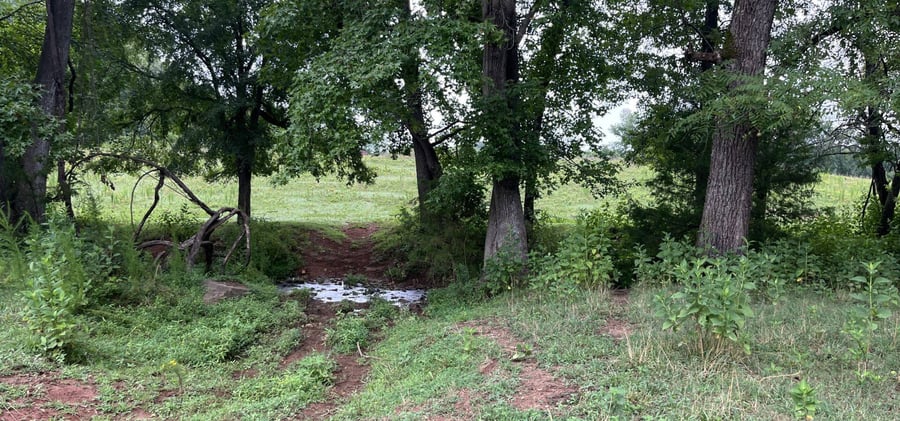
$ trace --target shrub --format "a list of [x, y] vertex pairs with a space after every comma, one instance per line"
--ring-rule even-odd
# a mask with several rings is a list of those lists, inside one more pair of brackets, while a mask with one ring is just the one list
[[27, 247], [26, 253], [27, 267], [24, 280], [27, 288], [23, 294], [26, 299], [25, 320], [33, 333], [36, 346], [45, 353], [61, 351], [77, 328], [75, 316], [77, 310], [88, 303], [88, 292], [93, 280], [108, 276], [112, 263], [102, 248], [85, 243], [76, 236], [74, 226], [68, 221], [51, 213], [49, 222], [42, 226], [33, 226], [26, 241]]
[[607, 286], [617, 277], [611, 253], [613, 246], [612, 241], [607, 237], [604, 225], [598, 222], [597, 213], [580, 217], [573, 230], [560, 244], [557, 252], [541, 256], [532, 253], [530, 264], [532, 275], [530, 282], [531, 288], [569, 294], [584, 287]]
[[748, 279], [748, 259], [742, 258], [736, 266], [731, 266], [726, 258], [713, 259], [699, 258], [689, 263], [685, 259], [680, 262], [675, 271], [675, 277], [680, 286], [680, 290], [670, 295], [656, 295], [654, 299], [656, 306], [656, 315], [664, 319], [662, 328], [677, 330], [689, 320], [693, 321], [700, 336], [701, 353], [704, 353], [702, 336], [712, 335], [716, 340], [725, 339], [742, 345], [745, 351], [749, 353], [749, 343], [741, 334], [748, 318], [753, 316], [748, 292], [755, 288], [755, 284]]
[[482, 275], [483, 287], [488, 293], [492, 295], [523, 286], [526, 276], [526, 262], [519, 253], [512, 245], [512, 241], [506, 241], [492, 258], [485, 261]]
[[[377, 233], [376, 248], [386, 258], [392, 258], [404, 263], [404, 267], [393, 270], [399, 274], [423, 274], [433, 280], [451, 279], [458, 265], [462, 264], [473, 270], [481, 267], [486, 230], [487, 208], [484, 197], [485, 189], [474, 174], [459, 169], [449, 168], [429, 195], [427, 202], [412, 210], [402, 209], [397, 216], [397, 224], [393, 228]], [[440, 215], [439, 219], [426, 215]], [[423, 219], [421, 212], [424, 208], [425, 215]]]

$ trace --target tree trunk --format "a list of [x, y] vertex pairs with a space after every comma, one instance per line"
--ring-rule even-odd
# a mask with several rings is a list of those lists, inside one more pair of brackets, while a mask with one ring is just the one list
[[[716, 124], [711, 155], [710, 176], [697, 244], [708, 249], [713, 253], [739, 252], [748, 234], [752, 199], [754, 169], [759, 140], [756, 129], [747, 120], [732, 125], [719, 118]], [[733, 72], [748, 75], [758, 75], [763, 72], [777, 0], [736, 0], [730, 28], [731, 48], [735, 54], [734, 60], [729, 66]], [[728, 89], [735, 89], [735, 84]]]
[[535, 202], [539, 195], [536, 184], [536, 176], [529, 174], [525, 181], [524, 194], [524, 201], [523, 208], [525, 222], [530, 228], [536, 221], [536, 215]]
[[[421, 61], [417, 50], [406, 51], [409, 56], [402, 66], [401, 70], [403, 82], [404, 100], [406, 108], [406, 115], [404, 119], [404, 126], [411, 136], [416, 168], [416, 175], [420, 216], [424, 218], [427, 212], [425, 203], [428, 195], [442, 174], [442, 168], [434, 147], [430, 141], [422, 101], [423, 95], [421, 87], [420, 72]], [[403, 2], [404, 8], [403, 18], [411, 21], [411, 1]]]
[[59, 198], [64, 204], [67, 216], [74, 221], [75, 218], [74, 207], [72, 201], [72, 190], [66, 175], [66, 161], [62, 159], [57, 161], [57, 181]]
[[238, 208], [244, 212], [249, 218], [251, 214], [251, 190], [252, 168], [252, 156], [247, 156], [245, 155], [238, 158]]
[[525, 222], [519, 189], [519, 180], [514, 176], [493, 182], [487, 233], [485, 244], [485, 262], [491, 259], [503, 248], [510, 247], [512, 252], [524, 262], [527, 257], [527, 239]]
[[422, 133], [414, 133], [410, 130], [413, 142], [413, 147], [416, 169], [416, 175], [418, 194], [418, 198], [420, 209], [420, 215], [424, 216], [426, 212], [426, 207], [425, 205], [428, 195], [434, 187], [442, 174], [442, 168], [435, 150], [427, 138], [423, 138]]
[[[872, 161], [872, 179], [881, 209], [881, 215], [876, 232], [880, 237], [890, 233], [890, 225], [895, 213], [897, 191], [900, 187], [897, 183], [896, 171], [893, 179], [889, 184], [884, 164], [885, 146], [885, 134], [882, 125], [884, 121], [883, 117], [877, 106], [871, 105], [862, 109], [860, 113], [864, 120], [866, 134], [862, 141]], [[865, 70], [863, 79], [868, 80], [878, 74], [881, 64], [877, 57], [864, 53]]]
[[[506, 87], [518, 81], [519, 74], [518, 61], [516, 13], [514, 0], [482, 0], [482, 9], [484, 21], [491, 23], [505, 35], [500, 42], [489, 42], [485, 44], [483, 59], [483, 73], [485, 81], [483, 91], [486, 102], [498, 104], [497, 109], [490, 111], [504, 113], [511, 117], [515, 117], [517, 110], [517, 102]], [[493, 259], [501, 249], [506, 249], [521, 257], [524, 262], [527, 257], [527, 240], [524, 216], [519, 189], [519, 179], [515, 172], [508, 170], [499, 174], [494, 174], [486, 240], [484, 252], [484, 262]], [[519, 154], [520, 142], [516, 118], [500, 118], [508, 127], [499, 128], [506, 134], [507, 139], [486, 139], [487, 142], [509, 142], [509, 148], [501, 148], [509, 155], [492, 157], [495, 161], [521, 165], [521, 158]]]
[[[62, 120], [65, 116], [66, 80], [66, 68], [71, 40], [74, 9], [74, 0], [46, 0], [47, 22], [35, 83], [41, 86], [43, 91], [40, 101], [41, 108], [46, 113], [60, 119], [60, 130], [64, 129]], [[39, 222], [44, 220], [47, 185], [47, 163], [50, 151], [50, 140], [45, 138], [35, 138], [34, 142], [26, 149], [21, 159], [22, 179], [16, 185], [16, 192], [11, 214], [12, 220], [17, 220], [27, 215]]]
[[13, 200], [13, 196], [11, 178], [12, 174], [10, 166], [7, 162], [5, 155], [4, 141], [0, 141], [0, 211], [2, 214], [0, 217], [7, 217], [10, 221], [14, 221], [10, 213], [11, 209], [11, 204]]

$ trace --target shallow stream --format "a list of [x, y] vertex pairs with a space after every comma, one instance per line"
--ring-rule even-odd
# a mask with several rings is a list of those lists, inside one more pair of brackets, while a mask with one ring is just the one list
[[366, 303], [374, 297], [378, 297], [386, 300], [397, 306], [406, 306], [417, 303], [422, 303], [426, 297], [426, 290], [422, 289], [397, 290], [387, 289], [359, 284], [350, 284], [339, 278], [309, 282], [294, 282], [290, 280], [280, 286], [281, 292], [288, 292], [292, 290], [301, 289], [309, 290], [313, 299], [328, 303], [337, 303], [345, 300], [357, 303]]

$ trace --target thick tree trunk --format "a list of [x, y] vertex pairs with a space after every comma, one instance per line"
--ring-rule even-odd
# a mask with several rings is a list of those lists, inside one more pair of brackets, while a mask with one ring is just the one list
[[[880, 236], [890, 233], [890, 226], [895, 213], [897, 194], [900, 187], [897, 182], [898, 178], [895, 172], [892, 182], [888, 182], [887, 173], [884, 165], [885, 145], [885, 135], [883, 127], [884, 119], [879, 109], [873, 104], [859, 111], [864, 120], [866, 135], [862, 141], [872, 161], [872, 179], [881, 209], [881, 214], [876, 233]], [[881, 63], [878, 57], [874, 57], [870, 54], [864, 54], [865, 67], [864, 72], [864, 79], [876, 78], [880, 69]]]
[[442, 170], [438, 157], [434, 148], [428, 140], [422, 136], [422, 133], [414, 133], [411, 129], [410, 133], [412, 134], [414, 158], [415, 158], [418, 199], [420, 207], [420, 214], [424, 216], [426, 212], [425, 203], [429, 194], [441, 176]]
[[536, 212], [535, 203], [539, 195], [536, 183], [536, 177], [532, 175], [525, 179], [524, 194], [524, 200], [523, 209], [525, 222], [529, 226], [533, 225], [536, 221]]
[[67, 216], [74, 221], [75, 216], [72, 200], [72, 190], [66, 175], [66, 161], [62, 159], [57, 161], [57, 181], [59, 196], [59, 200], [61, 200], [65, 207]]
[[[721, 119], [717, 121], [711, 154], [710, 175], [698, 239], [698, 246], [710, 248], [713, 253], [739, 252], [749, 231], [750, 214], [752, 199], [754, 169], [759, 140], [756, 131], [747, 120], [732, 125]], [[748, 75], [758, 75], [763, 72], [777, 0], [737, 0], [732, 17], [730, 32], [732, 43], [728, 47], [735, 53], [734, 60], [729, 66], [733, 72]]]
[[[65, 116], [66, 80], [66, 68], [71, 40], [74, 9], [74, 0], [46, 0], [47, 22], [35, 83], [42, 87], [43, 91], [40, 101], [41, 108], [48, 114], [60, 119], [60, 125]], [[50, 140], [45, 138], [38, 138], [27, 148], [21, 159], [22, 179], [16, 183], [16, 192], [10, 215], [14, 221], [28, 215], [36, 221], [43, 221], [44, 217], [47, 186], [47, 167], [50, 151]]]
[[[509, 117], [513, 117], [517, 111], [517, 103], [506, 88], [518, 81], [519, 74], [518, 61], [516, 13], [514, 0], [482, 0], [482, 9], [484, 21], [491, 23], [505, 35], [501, 42], [490, 42], [485, 45], [483, 60], [483, 74], [485, 78], [483, 93], [489, 103], [498, 104], [498, 108], [491, 111], [507, 113]], [[501, 249], [506, 249], [516, 255], [521, 256], [523, 263], [527, 258], [527, 240], [524, 216], [519, 189], [519, 180], [510, 170], [503, 174], [495, 174], [489, 212], [488, 227], [484, 252], [484, 262], [493, 259]], [[509, 156], [494, 156], [495, 161], [517, 164], [521, 164], [521, 157], [517, 156], [520, 142], [516, 118], [501, 118], [497, 121], [509, 122], [510, 126], [501, 128], [508, 138], [504, 139], [486, 139], [487, 142], [509, 142], [508, 148], [500, 148], [508, 151]]]
[[524, 261], [527, 257], [527, 236], [522, 204], [520, 199], [519, 182], [517, 178], [511, 177], [493, 182], [487, 233], [485, 244], [485, 262], [494, 257], [501, 249], [509, 247], [511, 252]]
[[900, 194], [900, 173], [896, 172], [889, 183], [887, 179], [887, 174], [882, 160], [872, 165], [872, 179], [881, 210], [879, 225], [876, 232], [879, 236], [887, 235], [890, 231], [892, 221], [895, 215], [898, 194]]

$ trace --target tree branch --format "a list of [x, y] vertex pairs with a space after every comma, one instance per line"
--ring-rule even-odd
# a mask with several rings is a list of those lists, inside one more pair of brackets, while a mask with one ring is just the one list
[[717, 64], [721, 63], [722, 59], [721, 55], [719, 51], [707, 52], [700, 52], [689, 50], [685, 53], [685, 57], [691, 60], [713, 63]]
[[535, 0], [526, 16], [524, 16], [516, 34], [515, 45], [520, 45], [536, 14], [539, 8], [543, 2], [540, 0]]
[[22, 5], [11, 12], [1, 17], [0, 16], [0, 21], [6, 20], [9, 19], [24, 9], [31, 6], [42, 3], [44, 2], [41, 0], [35, 0], [30, 2]]
[[287, 129], [290, 124], [286, 119], [280, 119], [276, 117], [264, 108], [260, 106], [259, 111], [259, 115], [267, 122], [273, 125], [283, 129]]
[[466, 126], [459, 126], [454, 129], [435, 140], [429, 143], [433, 146], [437, 146], [443, 143], [456, 135], [466, 129]]
[[454, 121], [450, 123], [444, 127], [432, 133], [426, 135], [426, 139], [429, 139], [438, 135], [456, 126], [457, 124], [462, 123], [460, 120], [454, 120]]
[[72, 163], [70, 172], [77, 166], [98, 157], [106, 157], [121, 160], [127, 160], [139, 163], [156, 169], [160, 171], [161, 176], [163, 175], [174, 182], [187, 196], [188, 200], [200, 207], [205, 212], [211, 216], [217, 213], [196, 196], [187, 186], [184, 182], [167, 168], [156, 163], [143, 158], [121, 154], [101, 152], [97, 152], [86, 156]]

